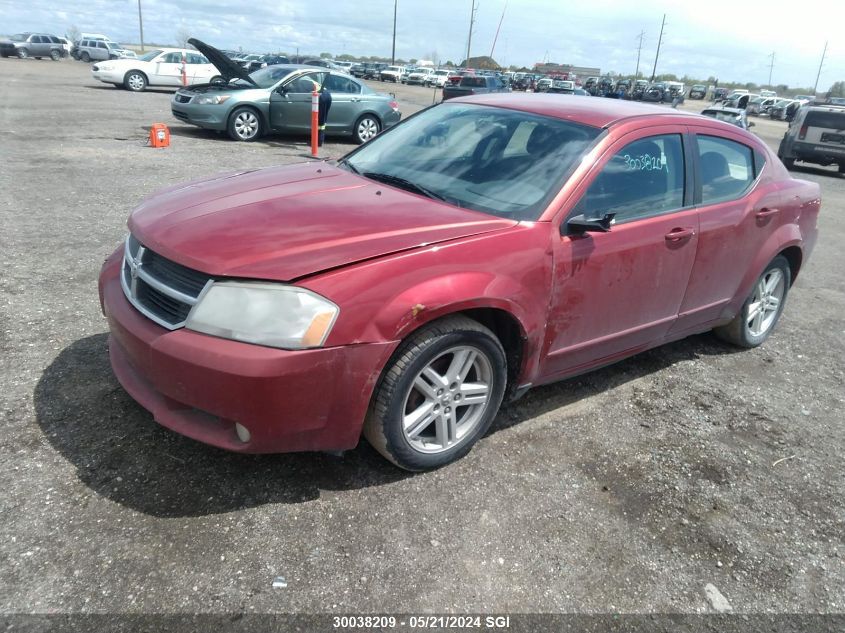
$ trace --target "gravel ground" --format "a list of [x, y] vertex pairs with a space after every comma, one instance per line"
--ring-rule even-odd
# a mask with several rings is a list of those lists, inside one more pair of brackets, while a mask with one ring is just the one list
[[[0, 440], [0, 511], [0, 613], [449, 612], [712, 613], [715, 589], [739, 613], [835, 613], [845, 611], [845, 489], [843, 409], [845, 283], [843, 277], [845, 179], [825, 169], [802, 169], [800, 176], [822, 184], [821, 240], [792, 292], [777, 332], [762, 348], [739, 352], [706, 335], [671, 344], [577, 379], [535, 390], [501, 413], [493, 429], [464, 460], [435, 472], [411, 476], [388, 465], [364, 443], [341, 458], [320, 454], [239, 456], [212, 449], [162, 429], [123, 392], [110, 371], [95, 283], [100, 264], [125, 234], [126, 215], [141, 197], [165, 185], [221, 171], [295, 162], [308, 153], [303, 139], [276, 137], [244, 145], [173, 121], [167, 92], [128, 93], [93, 81], [83, 63], [0, 59], [4, 98], [0, 110], [0, 349], [2, 436]], [[394, 88], [405, 115], [430, 103], [431, 90], [399, 86]], [[173, 145], [164, 151], [144, 147], [148, 126], [158, 120], [172, 126]], [[760, 119], [755, 131], [774, 145], [786, 125]], [[352, 146], [331, 142], [324, 155], [338, 157]], [[272, 588], [275, 576], [285, 576], [286, 588]]]

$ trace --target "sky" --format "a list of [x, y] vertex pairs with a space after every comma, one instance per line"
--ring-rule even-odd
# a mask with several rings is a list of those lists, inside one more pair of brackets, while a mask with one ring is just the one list
[[[644, 31], [639, 72], [651, 75], [663, 14], [667, 19], [656, 73], [767, 84], [773, 52], [772, 84], [813, 87], [826, 40], [828, 47], [819, 82], [819, 92], [826, 91], [834, 81], [845, 80], [845, 38], [839, 36], [845, 20], [845, 3], [841, 0], [697, 0], [589, 0], [569, 3], [562, 0], [478, 0], [471, 55], [489, 55], [503, 9], [504, 17], [493, 56], [501, 65], [526, 65], [546, 61], [592, 67], [633, 75], [636, 68], [640, 33]], [[394, 0], [177, 0], [141, 0], [146, 42], [175, 43], [181, 31], [216, 46], [256, 52], [322, 53], [391, 56]], [[0, 32], [41, 31], [62, 35], [73, 25], [83, 32], [104, 33], [118, 42], [138, 43], [138, 0], [0, 0]], [[398, 0], [396, 57], [459, 62], [465, 57], [472, 0]]]

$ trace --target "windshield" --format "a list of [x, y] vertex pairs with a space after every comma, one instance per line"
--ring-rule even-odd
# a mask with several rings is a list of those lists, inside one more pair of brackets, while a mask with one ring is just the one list
[[20, 42], [26, 41], [28, 35], [24, 34], [16, 34], [10, 37], [11, 41], [15, 41]]
[[736, 125], [739, 123], [739, 116], [736, 114], [728, 111], [710, 110], [706, 110], [701, 113], [707, 116], [722, 121]]
[[[271, 65], [253, 72], [248, 75], [260, 88], [270, 88], [276, 84], [291, 73], [291, 69], [287, 67], [278, 65]], [[241, 81], [239, 78], [234, 81]]]
[[407, 120], [389, 132], [373, 139], [343, 161], [351, 169], [367, 177], [415, 191], [457, 206], [517, 220], [536, 220], [563, 183], [563, 179], [600, 133], [599, 129], [561, 120], [513, 110], [476, 105], [449, 103], [433, 107]]
[[158, 50], [153, 50], [137, 58], [141, 61], [152, 61], [156, 57], [164, 51]]

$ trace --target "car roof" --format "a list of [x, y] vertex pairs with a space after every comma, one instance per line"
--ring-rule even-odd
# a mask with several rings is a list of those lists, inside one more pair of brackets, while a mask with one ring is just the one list
[[594, 127], [605, 128], [625, 120], [639, 117], [670, 116], [674, 119], [692, 118], [701, 119], [698, 115], [689, 114], [659, 106], [629, 101], [613, 99], [603, 99], [585, 100], [563, 95], [528, 93], [498, 93], [494, 94], [454, 98], [450, 102], [466, 102], [512, 109], [571, 121]]

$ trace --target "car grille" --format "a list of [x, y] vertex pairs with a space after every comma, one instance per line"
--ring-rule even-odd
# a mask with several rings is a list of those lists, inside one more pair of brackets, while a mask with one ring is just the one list
[[205, 290], [212, 282], [211, 276], [188, 268], [167, 259], [140, 244], [131, 234], [126, 240], [121, 278], [121, 283], [124, 293], [131, 304], [147, 317], [164, 327], [173, 330], [183, 326], [191, 309], [197, 302]]
[[174, 109], [171, 110], [171, 111], [174, 117], [178, 118], [181, 120], [187, 121], [189, 117], [186, 113], [181, 112]]
[[177, 94], [175, 98], [175, 100], [179, 103], [186, 103], [190, 102], [192, 97], [187, 95]]

